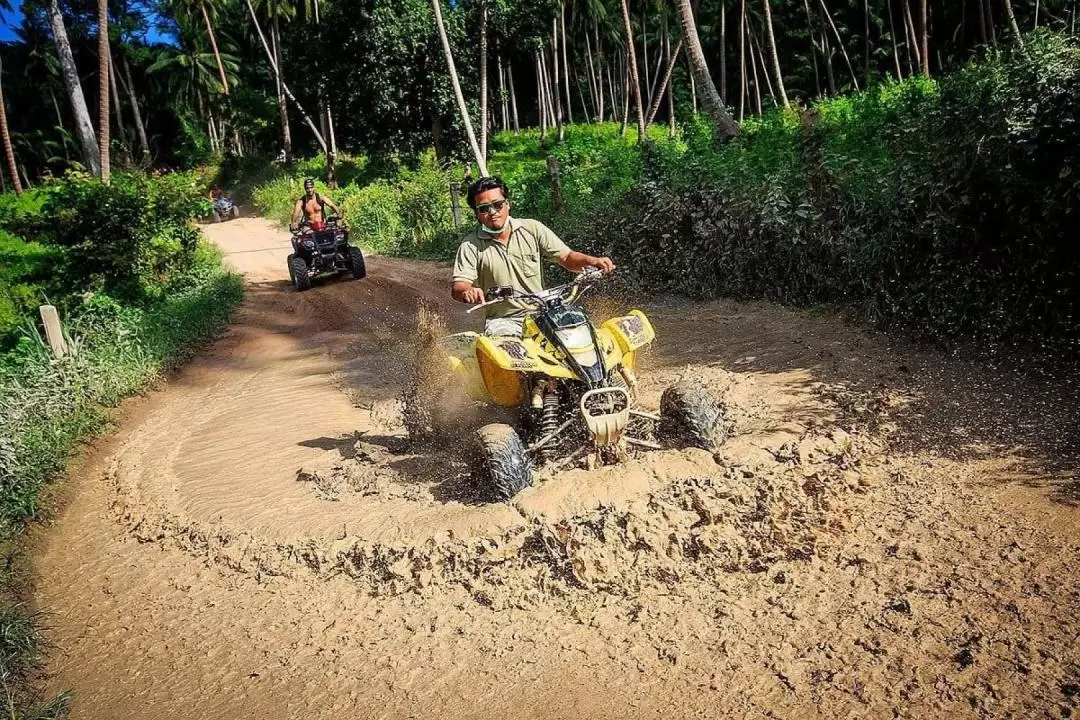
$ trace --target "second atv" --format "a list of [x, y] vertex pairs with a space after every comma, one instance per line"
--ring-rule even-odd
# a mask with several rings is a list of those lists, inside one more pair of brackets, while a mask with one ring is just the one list
[[[451, 378], [441, 390], [457, 385], [473, 400], [512, 411], [512, 422], [486, 424], [473, 433], [471, 455], [475, 480], [497, 500], [508, 500], [533, 482], [533, 467], [549, 462], [567, 463], [584, 456], [588, 465], [625, 459], [628, 445], [657, 449], [674, 444], [688, 444], [712, 451], [723, 439], [722, 407], [703, 385], [685, 381], [664, 390], [658, 414], [639, 408], [636, 402], [637, 379], [634, 370], [639, 351], [655, 339], [654, 329], [645, 314], [637, 310], [595, 326], [577, 300], [603, 276], [597, 269], [587, 269], [567, 284], [534, 293], [515, 293], [510, 287], [485, 290], [486, 303], [472, 307], [468, 312], [510, 299], [527, 308], [521, 337], [490, 337], [471, 332], [453, 334], [437, 341], [439, 351]], [[433, 409], [418, 408], [419, 395], [406, 393], [406, 424], [411, 434], [419, 431], [414, 418], [426, 415], [435, 425], [451, 419], [436, 417]]]
[[333, 215], [325, 221], [302, 221], [298, 229], [294, 231], [291, 240], [293, 252], [286, 257], [290, 278], [297, 291], [310, 290], [314, 276], [330, 273], [350, 272], [355, 279], [363, 279], [366, 275], [366, 264], [362, 251], [349, 243], [348, 229]]

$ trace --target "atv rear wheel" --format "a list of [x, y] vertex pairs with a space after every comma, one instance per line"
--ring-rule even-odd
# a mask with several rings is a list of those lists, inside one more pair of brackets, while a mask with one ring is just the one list
[[665, 439], [679, 444], [714, 451], [724, 440], [723, 412], [721, 406], [706, 387], [694, 380], [683, 380], [665, 390], [661, 397], [660, 412], [662, 420], [660, 430]]
[[349, 247], [348, 252], [349, 258], [349, 262], [354, 279], [363, 279], [366, 275], [366, 265], [364, 257], [361, 250], [356, 247]]
[[221, 216], [215, 209], [212, 213], [212, 217], [214, 222], [219, 224], [222, 220]]
[[297, 291], [304, 291], [311, 288], [311, 279], [307, 264], [303, 258], [290, 254], [287, 260], [291, 280]]
[[483, 426], [474, 434], [473, 455], [473, 477], [480, 487], [498, 501], [508, 501], [524, 489], [532, 484], [532, 473], [521, 438], [510, 425], [496, 423]]

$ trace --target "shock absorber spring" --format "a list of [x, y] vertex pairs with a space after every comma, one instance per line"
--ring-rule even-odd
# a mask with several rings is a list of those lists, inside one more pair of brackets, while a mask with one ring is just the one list
[[[539, 436], [543, 438], [556, 431], [559, 425], [559, 408], [560, 400], [557, 387], [553, 383], [548, 385], [544, 393], [543, 404], [539, 426]], [[540, 448], [540, 456], [546, 460], [551, 459], [556, 453], [558, 441], [554, 440]]]

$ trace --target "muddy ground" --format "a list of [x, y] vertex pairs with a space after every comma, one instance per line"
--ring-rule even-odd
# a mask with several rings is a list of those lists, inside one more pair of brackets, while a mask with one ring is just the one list
[[688, 372], [709, 385], [725, 402], [731, 437], [719, 453], [674, 450], [639, 454], [624, 466], [550, 474], [508, 506], [479, 504], [455, 451], [415, 452], [405, 440], [396, 404], [420, 301], [432, 304], [455, 330], [477, 322], [446, 301], [447, 266], [371, 257], [367, 280], [326, 280], [302, 295], [291, 291], [285, 270], [286, 234], [260, 220], [246, 218], [206, 228], [250, 282], [248, 296], [229, 333], [160, 390], [128, 405], [119, 433], [100, 442], [64, 493], [61, 510], [37, 538], [38, 604], [49, 613], [49, 687], [75, 691], [73, 718], [214, 718], [1071, 717], [1080, 709], [1080, 501], [1076, 375], [994, 368], [905, 347], [847, 325], [834, 315], [790, 310], [767, 304], [637, 297], [656, 325], [658, 340], [642, 374], [644, 403], [655, 406], [662, 388]]

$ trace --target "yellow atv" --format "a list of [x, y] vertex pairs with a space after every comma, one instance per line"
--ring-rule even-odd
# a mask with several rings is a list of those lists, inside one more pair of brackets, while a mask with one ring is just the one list
[[700, 383], [681, 382], [663, 392], [659, 416], [635, 406], [637, 379], [633, 371], [639, 350], [655, 339], [654, 329], [645, 314], [637, 310], [595, 326], [576, 301], [603, 276], [598, 270], [587, 269], [568, 283], [536, 293], [517, 293], [511, 288], [494, 288], [484, 292], [488, 302], [471, 307], [470, 312], [492, 304], [512, 301], [525, 312], [521, 337], [484, 336], [471, 331], [454, 334], [437, 341], [453, 380], [472, 400], [517, 411], [514, 424], [495, 423], [485, 425], [474, 432], [472, 454], [474, 478], [497, 500], [508, 500], [532, 483], [532, 468], [554, 460], [566, 465], [583, 457], [590, 468], [599, 462], [625, 459], [628, 445], [657, 449], [665, 447], [655, 439], [670, 440], [712, 450], [724, 438], [721, 406]]

